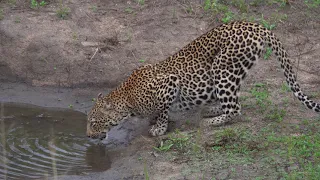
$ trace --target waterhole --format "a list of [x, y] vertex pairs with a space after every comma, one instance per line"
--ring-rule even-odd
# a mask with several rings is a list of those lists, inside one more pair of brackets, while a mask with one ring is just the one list
[[36, 106], [23, 104], [7, 103], [1, 103], [0, 112], [0, 179], [36, 179], [61, 175], [79, 175], [97, 171], [104, 171], [110, 168], [111, 163], [110, 159], [110, 155], [106, 150], [105, 146], [90, 142], [85, 135], [86, 127], [86, 115], [80, 112], [69, 110], [41, 108]]

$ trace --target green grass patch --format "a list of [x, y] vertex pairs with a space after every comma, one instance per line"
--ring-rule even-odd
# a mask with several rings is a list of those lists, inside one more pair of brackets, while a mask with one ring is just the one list
[[42, 7], [48, 4], [47, 2], [43, 0], [38, 2], [37, 0], [31, 0], [30, 5], [30, 6], [32, 9], [36, 9], [40, 7]]
[[[226, 127], [219, 129], [214, 129], [211, 135], [204, 136], [200, 130], [194, 132], [184, 133], [177, 130], [171, 133], [156, 150], [162, 152], [161, 154], [170, 161], [186, 161], [188, 162], [182, 173], [188, 175], [196, 174], [217, 168], [214, 172], [218, 174], [221, 169], [226, 169], [230, 172], [229, 177], [235, 179], [239, 178], [248, 179], [272, 179], [276, 178], [281, 179], [320, 179], [320, 135], [319, 131], [320, 127], [320, 122], [317, 120], [301, 120], [302, 123], [284, 127], [284, 121], [275, 121], [264, 126], [260, 127], [250, 127], [238, 126]], [[274, 119], [280, 119], [285, 115], [282, 110], [277, 110], [274, 114]], [[256, 167], [257, 174], [245, 172], [251, 167]], [[246, 171], [236, 171], [239, 166], [243, 167]], [[269, 176], [260, 176], [265, 173]]]
[[[213, 18], [223, 23], [227, 23], [238, 20], [253, 21], [261, 23], [265, 27], [270, 30], [275, 29], [278, 23], [283, 21], [287, 19], [287, 15], [280, 13], [279, 7], [283, 7], [288, 4], [288, 0], [269, 0], [265, 1], [259, 0], [254, 0], [249, 2], [244, 0], [232, 0], [228, 1], [222, 0], [205, 0], [203, 4], [203, 8], [206, 13], [211, 13]], [[260, 14], [256, 12], [258, 6], [269, 6], [269, 8], [272, 13], [268, 18], [265, 18], [263, 14]], [[278, 4], [278, 7], [274, 7], [273, 4]]]
[[269, 107], [270, 107], [272, 103], [270, 99], [269, 98], [270, 94], [266, 85], [267, 84], [260, 83], [256, 83], [252, 88], [250, 91], [251, 95], [255, 98], [256, 102], [256, 106], [257, 104], [260, 108], [259, 111], [261, 112], [265, 112], [268, 108]]
[[304, 2], [308, 8], [318, 8], [320, 5], [320, 0], [304, 0]]
[[145, 0], [136, 0], [139, 5], [143, 6], [145, 4]]
[[291, 90], [287, 83], [285, 81], [281, 86], [281, 91], [285, 93], [286, 92], [291, 92]]
[[[286, 116], [286, 112], [284, 108], [281, 106], [272, 102], [270, 98], [270, 92], [269, 92], [267, 84], [263, 83], [255, 83], [249, 91], [251, 95], [251, 100], [249, 97], [240, 99], [243, 101], [243, 106], [246, 107], [253, 108], [255, 113], [257, 112], [258, 114], [266, 119], [268, 119], [277, 122], [282, 122], [285, 116]], [[252, 102], [252, 98], [254, 98], [254, 102]], [[249, 103], [251, 105], [246, 105]], [[255, 105], [251, 104], [255, 103]], [[284, 103], [287, 104], [287, 102]]]
[[252, 138], [252, 133], [250, 129], [244, 128], [227, 128], [216, 132], [213, 137], [214, 141], [210, 146], [212, 146], [212, 150], [222, 152], [220, 151], [235, 154], [239, 153], [242, 154], [248, 154], [254, 151], [256, 151], [260, 149], [258, 141]]
[[131, 7], [127, 7], [126, 9], [125, 7], [125, 12], [129, 14], [133, 13], [134, 11]]
[[183, 152], [188, 148], [185, 147], [191, 146], [192, 143], [189, 141], [190, 137], [189, 135], [182, 133], [178, 130], [177, 130], [173, 133], [169, 134], [168, 139], [165, 140], [160, 142], [160, 144], [158, 147], [154, 147], [154, 149], [161, 152], [165, 152], [171, 149], [176, 151]]
[[272, 48], [268, 47], [267, 46], [266, 51], [264, 55], [264, 59], [266, 60], [270, 59], [269, 58], [272, 54]]
[[64, 5], [62, 0], [60, 0], [59, 5], [59, 7], [57, 11], [56, 10], [56, 15], [60, 18], [62, 19], [66, 19], [69, 15], [71, 11], [70, 8]]

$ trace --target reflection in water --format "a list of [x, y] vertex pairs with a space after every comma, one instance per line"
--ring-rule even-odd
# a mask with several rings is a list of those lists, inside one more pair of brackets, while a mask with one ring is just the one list
[[105, 149], [105, 146], [101, 145], [94, 145], [96, 146], [91, 146], [87, 148], [86, 155], [86, 162], [92, 169], [92, 171], [103, 171], [110, 168], [111, 166], [111, 162], [108, 154]]
[[83, 113], [70, 110], [41, 108], [36, 106], [21, 104], [5, 103], [1, 103], [0, 116], [0, 179], [36, 179], [49, 176], [72, 174], [81, 175], [79, 174], [95, 171], [103, 171], [110, 168], [111, 162], [105, 146], [93, 144], [89, 142], [85, 135], [86, 121], [86, 117]]

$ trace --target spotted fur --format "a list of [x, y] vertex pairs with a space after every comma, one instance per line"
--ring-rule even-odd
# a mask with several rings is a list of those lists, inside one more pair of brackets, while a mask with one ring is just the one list
[[[144, 66], [134, 71], [130, 77], [117, 88], [109, 94], [105, 96], [99, 95], [96, 103], [88, 115], [87, 135], [92, 138], [104, 138], [111, 127], [117, 125], [123, 120], [133, 115], [141, 115], [145, 116], [156, 115], [156, 124], [150, 130], [150, 135], [155, 136], [162, 135], [166, 132], [168, 124], [168, 114], [169, 110], [175, 111], [186, 110], [196, 107], [203, 106], [211, 106], [204, 114], [205, 122], [212, 125], [220, 125], [231, 120], [236, 116], [240, 114], [239, 93], [240, 87], [248, 72], [256, 63], [263, 53], [266, 47], [271, 47], [282, 67], [287, 82], [294, 94], [306, 107], [320, 113], [320, 106], [308, 98], [301, 90], [298, 84], [289, 58], [281, 43], [272, 32], [258, 24], [246, 22], [233, 22], [233, 23], [221, 25], [202, 35], [173, 55], [162, 61], [154, 65], [150, 65]], [[220, 104], [217, 108], [211, 105], [216, 102]]]

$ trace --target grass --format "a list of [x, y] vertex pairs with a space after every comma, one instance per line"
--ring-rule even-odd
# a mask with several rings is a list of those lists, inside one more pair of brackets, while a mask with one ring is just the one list
[[170, 141], [169, 143], [169, 141], [165, 141], [165, 145], [163, 141], [162, 140], [159, 146], [160, 147], [154, 147], [154, 149], [160, 152], [165, 152], [169, 150], [173, 145], [174, 144]]
[[283, 83], [282, 83], [281, 87], [281, 91], [285, 93], [286, 92], [291, 92], [291, 90], [287, 83], [285, 82]]
[[75, 32], [73, 32], [72, 35], [72, 39], [74, 40], [78, 40], [78, 34]]
[[70, 8], [63, 6], [59, 7], [59, 8], [56, 12], [57, 16], [62, 19], [66, 19], [70, 12]]
[[130, 7], [126, 7], [128, 8], [125, 8], [125, 12], [130, 14], [133, 13], [134, 10]]
[[193, 10], [192, 6], [187, 6], [185, 9], [188, 14], [193, 14], [194, 10]]
[[136, 0], [139, 5], [143, 6], [145, 4], [145, 0]]
[[139, 62], [143, 63], [147, 60], [144, 59], [139, 59]]
[[31, 0], [31, 2], [30, 6], [33, 10], [34, 9], [44, 6], [48, 4], [47, 2], [43, 0], [39, 2], [36, 0]]
[[144, 170], [145, 180], [149, 180], [150, 179], [149, 174], [147, 167], [146, 162], [144, 162], [144, 168], [143, 172]]
[[170, 134], [168, 139], [164, 141], [161, 141], [159, 146], [158, 147], [154, 147], [154, 149], [160, 152], [165, 152], [171, 149], [179, 151], [183, 151], [184, 150], [186, 146], [190, 145], [188, 140], [191, 138], [186, 134], [181, 133], [179, 130], [176, 130], [174, 133]]
[[92, 5], [89, 9], [94, 12], [97, 12], [98, 8], [96, 5]]
[[245, 0], [232, 0], [230, 1], [233, 6], [237, 7], [240, 11], [240, 13], [247, 13], [249, 9], [249, 7], [247, 3], [246, 4]]
[[278, 3], [279, 7], [283, 7], [288, 4], [287, 0], [269, 0], [265, 1], [259, 0], [254, 0], [249, 3], [244, 0], [232, 0], [228, 1], [220, 0], [204, 0], [203, 7], [204, 11], [210, 14], [211, 13], [213, 18], [223, 23], [228, 23], [232, 21], [238, 20], [242, 20], [259, 22], [265, 27], [270, 30], [276, 28], [278, 22], [282, 22], [287, 19], [287, 15], [279, 13], [279, 9], [271, 8], [273, 12], [271, 16], [267, 18], [264, 18], [264, 15], [255, 12], [256, 7], [261, 6], [267, 6], [265, 5], [271, 6]]
[[270, 30], [274, 29], [276, 26], [276, 24], [269, 22], [268, 21], [264, 19], [263, 15], [262, 14], [261, 23], [261, 24], [266, 28]]
[[[238, 126], [224, 127], [220, 129], [215, 129], [211, 135], [206, 137], [199, 130], [195, 132], [185, 133], [178, 131], [172, 132], [167, 140], [164, 141], [162, 147], [170, 147], [160, 151], [172, 161], [176, 161], [179, 159], [187, 160], [188, 164], [182, 171], [181, 174], [190, 176], [194, 174], [205, 172], [209, 169], [216, 168], [215, 173], [226, 168], [229, 173], [228, 178], [239, 179], [272, 179], [276, 178], [285, 179], [320, 179], [320, 134], [318, 131], [320, 124], [319, 120], [305, 120], [295, 126], [288, 126], [289, 130], [283, 131], [284, 121], [276, 121], [262, 127], [253, 128], [244, 126]], [[267, 176], [262, 176], [256, 171], [262, 172]], [[247, 172], [254, 167], [253, 173]], [[197, 150], [194, 150], [193, 145], [197, 145]], [[200, 139], [205, 138], [205, 143]], [[239, 172], [239, 166], [243, 167]], [[196, 143], [200, 140], [201, 144]], [[282, 110], [277, 114], [281, 114]]]
[[64, 5], [62, 0], [60, 0], [59, 5], [59, 7], [57, 11], [56, 10], [56, 14], [59, 18], [63, 19], [66, 19], [70, 13], [70, 8]]
[[14, 23], [15, 22], [16, 23], [20, 23], [21, 22], [21, 18], [19, 17], [15, 17]]
[[259, 149], [258, 145], [260, 144], [253, 139], [251, 139], [252, 133], [249, 129], [239, 128], [226, 128], [224, 129], [216, 132], [213, 137], [214, 141], [210, 146], [213, 146], [210, 148], [214, 151], [223, 152], [234, 154], [235, 153], [248, 154]]
[[234, 15], [232, 11], [227, 11], [224, 15], [222, 19], [221, 20], [222, 22], [226, 24], [227, 23], [231, 22], [234, 16]]
[[320, 5], [320, 0], [304, 0], [304, 2], [308, 8], [318, 8]]
[[178, 18], [176, 8], [173, 8], [172, 13], [172, 17], [173, 23], [177, 23], [178, 22]]
[[[277, 148], [279, 156], [284, 160], [289, 167], [295, 167], [289, 169], [288, 172], [284, 173], [284, 177], [287, 179], [319, 179], [320, 177], [320, 134], [316, 132], [309, 132], [305, 133], [298, 133], [295, 135], [279, 135], [275, 134], [267, 136], [267, 141], [269, 146]], [[318, 122], [314, 123], [310, 123], [309, 127], [311, 130], [311, 126], [317, 126], [319, 129], [319, 123]]]
[[15, 6], [16, 4], [16, 0], [7, 0], [7, 1], [10, 5], [11, 6]]
[[258, 105], [260, 112], [265, 112], [270, 105], [272, 104], [270, 100], [269, 99], [270, 93], [268, 91], [267, 85], [263, 83], [256, 83], [252, 88], [250, 91], [251, 95], [255, 98], [256, 102], [256, 105]]
[[220, 3], [220, 1], [218, 0], [205, 0], [204, 5], [204, 10], [208, 12], [212, 12], [214, 16], [220, 16], [220, 18], [219, 18], [221, 22], [226, 23], [230, 22], [230, 21], [234, 20], [234, 14], [229, 8], [226, 4]]
[[285, 110], [280, 108], [277, 106], [273, 106], [270, 110], [266, 116], [266, 118], [270, 119], [271, 120], [278, 121], [276, 122], [281, 122], [284, 118], [286, 114], [286, 111]]
[[270, 59], [269, 58], [272, 54], [272, 48], [268, 47], [267, 46], [266, 51], [264, 55], [264, 59], [266, 60]]
[[[270, 100], [270, 92], [269, 92], [267, 84], [263, 83], [255, 83], [252, 88], [249, 90], [252, 98], [253, 97], [254, 98], [254, 102], [253, 103], [249, 96], [245, 99], [243, 98], [241, 99], [244, 105], [244, 107], [248, 107], [254, 109], [254, 113], [258, 113], [258, 114], [266, 119], [271, 120], [274, 122], [282, 122], [287, 113], [286, 112], [283, 108], [283, 105], [279, 105], [274, 103]], [[282, 85], [282, 91], [286, 92], [291, 91], [288, 86]], [[284, 101], [285, 107], [288, 103], [287, 100]], [[251, 104], [255, 103], [257, 105], [256, 106]], [[248, 103], [251, 105], [247, 105], [247, 101], [249, 101]]]

